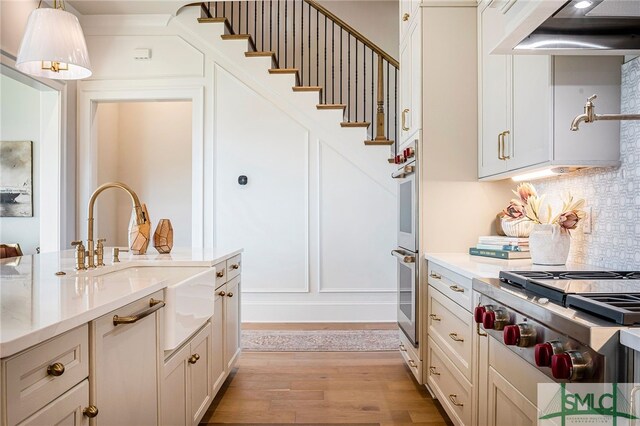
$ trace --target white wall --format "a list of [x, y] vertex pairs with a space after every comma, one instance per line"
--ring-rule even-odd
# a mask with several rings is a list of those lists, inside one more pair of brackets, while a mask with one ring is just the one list
[[[174, 226], [174, 246], [191, 246], [191, 215], [192, 211], [191, 192], [191, 102], [124, 102], [124, 103], [100, 103], [97, 110], [98, 130], [98, 184], [113, 181], [120, 181], [129, 185], [138, 195], [141, 201], [147, 204], [153, 231], [159, 219], [169, 218]], [[116, 190], [107, 190], [98, 199], [98, 217], [95, 237], [108, 237], [107, 245], [126, 246], [128, 226], [131, 214], [131, 201], [126, 193]]]
[[[33, 217], [0, 217], [0, 241], [4, 243], [19, 243], [25, 254], [34, 254], [40, 243], [40, 235], [39, 228], [41, 211], [40, 206], [40, 105], [40, 91], [23, 83], [17, 81], [3, 74], [0, 74], [0, 140], [7, 141], [32, 141], [33, 176], [32, 181]], [[0, 168], [0, 181], [2, 173]]]

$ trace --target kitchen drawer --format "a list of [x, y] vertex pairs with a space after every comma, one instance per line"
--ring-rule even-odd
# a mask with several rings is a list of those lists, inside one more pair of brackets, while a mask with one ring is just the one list
[[433, 262], [428, 261], [428, 283], [435, 287], [452, 300], [469, 312], [473, 312], [472, 287], [472, 280], [456, 273]]
[[[3, 393], [5, 398], [6, 416], [7, 424], [13, 426], [46, 405], [88, 377], [88, 325], [83, 325], [34, 347], [2, 361]], [[53, 366], [58, 363], [62, 365], [61, 372], [56, 373]]]
[[472, 384], [453, 366], [447, 362], [447, 356], [430, 337], [428, 340], [428, 351], [426, 363], [427, 373], [428, 377], [427, 382], [450, 417], [454, 424], [467, 425], [471, 425], [472, 413]]
[[429, 285], [428, 290], [428, 335], [439, 344], [440, 348], [447, 354], [447, 358], [461, 371], [468, 380], [472, 379], [471, 369], [472, 363], [472, 340], [474, 329], [474, 325], [471, 314], [452, 301], [433, 287]]
[[241, 255], [238, 255], [231, 258], [226, 261], [226, 274], [227, 276], [226, 280], [227, 282], [237, 276], [241, 273]]
[[219, 263], [214, 266], [216, 270], [216, 283], [215, 285], [216, 289], [225, 284], [227, 280], [226, 262], [224, 261]]
[[89, 381], [86, 379], [64, 394], [19, 424], [19, 426], [63, 425], [85, 426], [89, 426], [89, 418], [83, 412], [89, 405]]
[[416, 349], [409, 341], [402, 331], [399, 331], [400, 341], [399, 349], [402, 356], [405, 362], [415, 377], [419, 384], [423, 384], [423, 373], [421, 357], [419, 354], [419, 349]]

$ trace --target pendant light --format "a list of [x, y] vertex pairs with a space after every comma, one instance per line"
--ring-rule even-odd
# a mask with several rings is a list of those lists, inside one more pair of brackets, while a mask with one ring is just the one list
[[16, 63], [17, 69], [27, 74], [51, 79], [72, 80], [87, 78], [92, 74], [86, 43], [78, 18], [74, 15], [64, 10], [64, 0], [54, 0], [52, 8], [40, 8], [40, 4], [29, 16], [23, 37], [18, 52]]

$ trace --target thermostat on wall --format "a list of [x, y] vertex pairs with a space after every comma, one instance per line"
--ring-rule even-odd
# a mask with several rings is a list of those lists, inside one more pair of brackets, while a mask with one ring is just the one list
[[151, 58], [151, 49], [145, 48], [138, 48], [134, 49], [134, 59], [137, 60], [150, 60]]

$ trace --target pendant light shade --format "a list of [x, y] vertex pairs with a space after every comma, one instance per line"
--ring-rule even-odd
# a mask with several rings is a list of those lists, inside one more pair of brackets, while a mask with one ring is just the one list
[[86, 43], [82, 29], [76, 16], [59, 8], [38, 8], [30, 13], [17, 56], [16, 66], [20, 71], [34, 76], [64, 80], [71, 80], [88, 78], [92, 73]]

